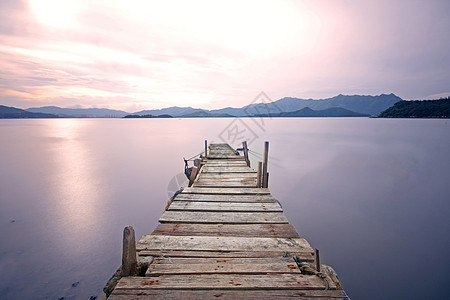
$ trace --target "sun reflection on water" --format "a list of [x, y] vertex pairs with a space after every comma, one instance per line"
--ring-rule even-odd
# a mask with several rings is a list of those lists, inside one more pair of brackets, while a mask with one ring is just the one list
[[65, 242], [72, 246], [76, 246], [76, 240], [89, 238], [89, 228], [94, 228], [97, 223], [97, 217], [102, 204], [102, 190], [100, 187], [100, 179], [93, 163], [88, 140], [79, 136], [85, 133], [85, 128], [89, 120], [71, 119], [61, 119], [59, 120], [53, 120], [50, 135], [54, 137], [63, 140], [58, 145], [51, 149], [52, 161], [51, 166], [56, 169], [51, 171], [54, 175], [50, 186], [50, 198], [54, 198], [52, 205], [52, 213], [54, 225], [58, 228]]

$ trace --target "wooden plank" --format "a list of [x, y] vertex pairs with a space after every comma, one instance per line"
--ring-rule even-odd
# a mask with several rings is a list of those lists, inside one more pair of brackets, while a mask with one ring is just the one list
[[208, 157], [212, 159], [219, 160], [221, 159], [226, 160], [234, 160], [239, 161], [243, 160], [243, 157], [238, 155], [232, 154], [214, 154], [214, 153], [209, 156]]
[[327, 299], [350, 299], [343, 290], [258, 290], [231, 290], [220, 289], [210, 290], [184, 290], [142, 289], [119, 289], [114, 291], [114, 293], [107, 299], [114, 300], [123, 300], [134, 299], [138, 300], [143, 299], [152, 299], [159, 300], [164, 299], [171, 300], [184, 299], [188, 300], [195, 299], [215, 299], [217, 298], [227, 300], [243, 299], [254, 300], [290, 299], [293, 298], [301, 300], [306, 299], [314, 299], [318, 300]]
[[218, 159], [209, 159], [202, 161], [206, 164], [211, 165], [229, 165], [227, 164], [236, 165], [240, 165], [247, 166], [244, 160], [243, 161], [243, 157], [237, 156], [237, 157], [230, 159], [222, 159], [224, 158]]
[[162, 223], [169, 222], [174, 223], [201, 223], [212, 224], [216, 223], [227, 224], [255, 224], [274, 223], [272, 224], [289, 223], [282, 212], [255, 212], [251, 213], [247, 212], [209, 212], [187, 211], [165, 211], [158, 221]]
[[256, 180], [253, 181], [255, 182], [243, 181], [228, 181], [224, 182], [212, 181], [206, 181], [200, 180], [195, 184], [194, 183], [193, 187], [204, 187], [225, 188], [229, 187], [238, 188], [249, 188], [256, 187]]
[[291, 224], [232, 224], [234, 225], [226, 224], [186, 224], [164, 223], [158, 225], [152, 234], [156, 235], [203, 236], [224, 236], [247, 237], [286, 237], [290, 238], [299, 237], [298, 233]]
[[[254, 275], [228, 274], [197, 274], [195, 275], [163, 275], [155, 277], [125, 277], [121, 278], [116, 287], [117, 290], [126, 289], [236, 289], [256, 289], [260, 290], [269, 289], [295, 289], [299, 290], [316, 289], [325, 289], [326, 285], [325, 281], [317, 276], [313, 275], [287, 274]], [[336, 289], [336, 286], [330, 281], [330, 289]]]
[[238, 178], [230, 178], [228, 177], [222, 178], [218, 176], [214, 178], [208, 178], [200, 177], [192, 187], [230, 187], [239, 188], [237, 187], [247, 188], [251, 187], [256, 188], [256, 179], [254, 176], [250, 177]]
[[168, 257], [172, 258], [176, 257], [183, 258], [281, 258], [285, 256], [291, 256], [289, 257], [297, 256], [303, 261], [314, 262], [313, 251], [304, 250], [298, 251], [293, 251], [291, 250], [286, 253], [286, 251], [279, 250], [277, 251], [207, 251], [191, 250], [193, 251], [185, 250], [166, 250], [154, 249], [152, 250], [140, 250], [138, 253], [140, 257], [150, 256], [157, 257]]
[[[199, 181], [208, 182], [224, 182], [222, 183], [231, 182], [238, 182], [245, 183], [247, 182], [252, 183], [256, 183], [256, 176], [252, 173], [242, 173], [245, 174], [249, 174], [253, 176], [235, 177], [223, 176], [216, 174], [218, 173], [212, 173], [215, 174], [217, 175], [213, 177], [206, 176], [199, 178]], [[211, 173], [205, 173], [205, 175], [209, 174], [210, 175]]]
[[214, 194], [231, 195], [235, 194], [236, 195], [259, 195], [270, 194], [270, 190], [266, 188], [210, 188], [190, 187], [186, 187], [180, 195], [189, 193], [192, 194]]
[[198, 274], [247, 274], [251, 275], [262, 274], [285, 274], [294, 273], [299, 274], [301, 273], [297, 265], [294, 261], [285, 261], [281, 262], [278, 260], [272, 262], [268, 261], [261, 263], [247, 260], [240, 263], [236, 262], [229, 262], [225, 259], [217, 259], [210, 263], [205, 262], [193, 263], [194, 262], [186, 263], [166, 263], [162, 264], [156, 263], [152, 263], [147, 270], [145, 276], [174, 275], [179, 275], [183, 274], [187, 275]]
[[181, 264], [185, 265], [194, 264], [213, 264], [217, 263], [238, 264], [246, 264], [244, 263], [253, 264], [264, 264], [275, 263], [282, 264], [291, 263], [295, 263], [292, 257], [282, 258], [277, 257], [271, 258], [203, 258], [181, 257], [183, 258], [175, 257], [176, 258], [168, 257], [157, 257], [153, 259], [153, 264], [164, 264], [168, 265], [175, 264]]
[[182, 193], [177, 195], [174, 201], [191, 201], [214, 202], [231, 202], [229, 203], [236, 202], [240, 203], [243, 202], [276, 202], [275, 198], [271, 195], [267, 194], [268, 195], [236, 195], [204, 194], [194, 194]]
[[223, 251], [296, 251], [300, 252], [305, 251], [313, 251], [307, 240], [300, 238], [268, 238], [250, 237], [198, 236], [175, 236], [153, 235], [144, 235], [137, 244], [137, 250], [161, 250], [165, 249], [174, 250]]
[[257, 173], [256, 171], [248, 167], [234, 166], [208, 166], [207, 164], [203, 166], [203, 172], [208, 173], [228, 173], [226, 172], [235, 173]]
[[233, 173], [229, 172], [231, 173], [204, 173], [201, 175], [201, 179], [210, 179], [210, 178], [214, 179], [218, 178], [221, 179], [240, 180], [246, 178], [256, 178], [256, 175], [253, 173]]
[[215, 155], [221, 154], [225, 154], [239, 156], [239, 152], [231, 148], [227, 148], [229, 149], [210, 149], [210, 153], [213, 154], [217, 154]]
[[208, 159], [204, 161], [208, 166], [221, 165], [234, 165], [247, 166], [246, 162], [243, 160], [237, 160], [233, 159], [229, 160], [223, 159]]
[[172, 211], [180, 210], [187, 211], [223, 211], [246, 212], [256, 212], [260, 211], [265, 212], [282, 212], [282, 210], [278, 203], [275, 202], [271, 203], [238, 203], [216, 202], [203, 202], [181, 201], [173, 201], [167, 210]]

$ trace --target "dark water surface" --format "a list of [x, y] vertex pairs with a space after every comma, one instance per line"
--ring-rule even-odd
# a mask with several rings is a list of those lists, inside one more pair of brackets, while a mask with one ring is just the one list
[[262, 151], [264, 140], [270, 140], [269, 187], [282, 204], [288, 219], [313, 246], [320, 249], [323, 262], [332, 266], [338, 273], [348, 294], [354, 299], [435, 299], [446, 298], [450, 292], [450, 259], [450, 125], [449, 120], [400, 120], [356, 118], [268, 119], [260, 126], [249, 119], [241, 119], [230, 127], [231, 119], [84, 119], [0, 120], [0, 299], [86, 299], [100, 293], [105, 283], [120, 264], [122, 231], [124, 226], [133, 225], [138, 237], [152, 231], [168, 199], [169, 182], [184, 170], [182, 158], [202, 152], [204, 139], [215, 141], [228, 140], [234, 147], [239, 145], [227, 131], [240, 123], [239, 137], [256, 138], [250, 145], [253, 167]]

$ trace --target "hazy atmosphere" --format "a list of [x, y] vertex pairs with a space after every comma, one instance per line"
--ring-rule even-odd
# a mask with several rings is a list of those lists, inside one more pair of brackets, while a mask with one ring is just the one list
[[340, 94], [369, 94], [394, 93], [404, 99], [431, 99], [450, 95], [450, 42], [448, 37], [450, 1], [267, 1], [119, 1], [1, 0], [0, 5], [0, 104], [24, 108], [51, 105], [66, 107], [101, 107], [134, 111], [175, 106], [188, 106], [211, 109], [227, 106], [240, 107], [250, 103], [261, 90], [274, 100], [286, 96], [317, 99], [331, 97]]

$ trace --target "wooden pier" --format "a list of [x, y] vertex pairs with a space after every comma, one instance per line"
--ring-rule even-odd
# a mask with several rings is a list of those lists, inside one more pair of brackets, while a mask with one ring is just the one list
[[210, 144], [208, 153], [195, 163], [199, 167], [192, 170], [191, 185], [173, 198], [170, 204], [159, 219], [160, 224], [151, 234], [143, 236], [136, 245], [138, 270], [133, 270], [136, 266], [136, 256], [133, 252], [134, 240], [124, 242], [124, 256], [122, 269], [134, 276], [123, 276], [118, 282], [108, 299], [281, 299], [289, 298], [312, 299], [349, 299], [342, 289], [337, 276], [331, 268], [320, 264], [318, 255], [305, 239], [301, 238], [293, 226], [289, 224], [278, 202], [267, 187], [267, 157], [263, 167], [260, 163], [257, 172], [249, 167], [248, 152], [245, 144], [243, 157], [227, 144]]

